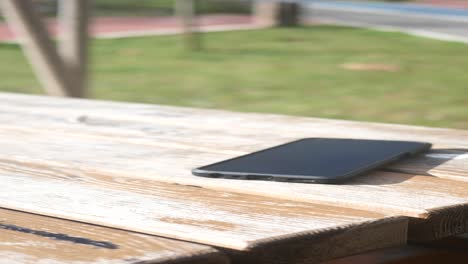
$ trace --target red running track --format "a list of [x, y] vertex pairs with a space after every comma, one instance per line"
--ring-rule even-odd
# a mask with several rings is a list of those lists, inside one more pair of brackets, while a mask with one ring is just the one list
[[[100, 17], [93, 19], [90, 28], [92, 36], [99, 37], [100, 34], [111, 33], [129, 33], [134, 32], [149, 31], [153, 32], [159, 30], [176, 29], [181, 27], [178, 19], [174, 17]], [[253, 20], [250, 16], [242, 15], [207, 15], [199, 17], [199, 25], [203, 27], [229, 25], [248, 25], [253, 24]], [[15, 41], [15, 35], [4, 22], [0, 22], [0, 41]], [[59, 31], [59, 29], [55, 19], [49, 19], [46, 21], [50, 33], [56, 36]]]

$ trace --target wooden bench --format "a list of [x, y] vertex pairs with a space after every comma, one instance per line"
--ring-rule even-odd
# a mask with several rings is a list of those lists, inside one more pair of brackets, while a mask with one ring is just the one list
[[[98, 262], [104, 260], [117, 263], [145, 261], [160, 263], [312, 263], [358, 254], [371, 250], [402, 246], [409, 242], [425, 243], [468, 232], [468, 131], [259, 114], [236, 113], [224, 111], [34, 96], [0, 93], [0, 208], [0, 257], [11, 261], [35, 263], [39, 260]], [[191, 168], [304, 137], [327, 137], [420, 140], [432, 142], [435, 148], [428, 153], [357, 178], [343, 185], [308, 184], [200, 178], [190, 174]]]

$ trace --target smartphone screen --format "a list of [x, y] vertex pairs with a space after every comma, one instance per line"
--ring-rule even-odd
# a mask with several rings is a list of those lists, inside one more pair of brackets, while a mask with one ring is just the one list
[[355, 176], [404, 157], [424, 151], [431, 147], [431, 143], [419, 142], [348, 139], [321, 138], [306, 138], [224, 161], [194, 169], [193, 174], [198, 176], [228, 178], [285, 181], [316, 182], [337, 182]]

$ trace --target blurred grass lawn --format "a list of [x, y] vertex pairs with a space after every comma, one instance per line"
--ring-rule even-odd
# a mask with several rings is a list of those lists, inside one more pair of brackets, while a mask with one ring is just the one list
[[[113, 40], [97, 40], [93, 42], [92, 91], [94, 98], [245, 111], [266, 112], [332, 118], [400, 123], [468, 129], [468, 45], [426, 39], [400, 34], [331, 26], [318, 26], [292, 29], [276, 29], [215, 33], [206, 34], [204, 40], [205, 51], [189, 52], [183, 50], [181, 36], [150, 37]], [[14, 45], [0, 44], [1, 91], [32, 93], [42, 93], [19, 48]], [[340, 66], [346, 63], [375, 63], [392, 65], [401, 68], [396, 72], [370, 71], [356, 71], [344, 69]]]

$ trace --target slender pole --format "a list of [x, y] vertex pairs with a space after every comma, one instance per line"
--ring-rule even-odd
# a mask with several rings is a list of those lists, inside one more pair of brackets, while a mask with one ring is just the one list
[[180, 17], [182, 23], [183, 32], [185, 43], [186, 48], [190, 50], [201, 50], [201, 38], [196, 19], [196, 14], [197, 10], [198, 0], [176, 0], [176, 4], [175, 9], [176, 16]]
[[71, 82], [70, 92], [73, 97], [85, 97], [87, 94], [87, 86], [88, 45], [88, 34], [89, 8], [91, 0], [59, 0], [59, 21], [61, 30], [61, 34], [59, 44], [59, 52], [63, 60], [68, 77]]

